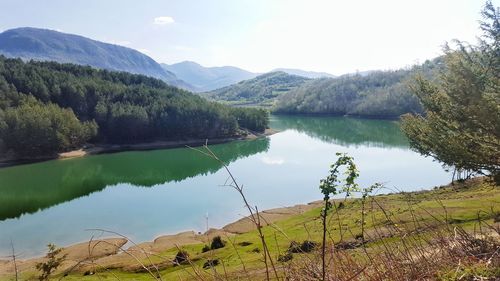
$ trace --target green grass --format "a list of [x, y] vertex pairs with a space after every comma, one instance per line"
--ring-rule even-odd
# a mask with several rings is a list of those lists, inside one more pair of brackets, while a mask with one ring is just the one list
[[[480, 180], [475, 180], [467, 184], [441, 188], [430, 191], [374, 196], [365, 202], [366, 217], [365, 232], [369, 234], [377, 227], [387, 225], [391, 220], [395, 229], [411, 229], [418, 225], [431, 225], [439, 220], [453, 225], [459, 225], [471, 231], [477, 226], [478, 218], [492, 224], [500, 211], [500, 188]], [[207, 259], [218, 258], [222, 263], [215, 267], [217, 273], [232, 279], [243, 276], [243, 264], [252, 277], [262, 281], [264, 267], [261, 243], [256, 230], [230, 237], [232, 243], [228, 242], [224, 248], [202, 253], [203, 243], [181, 247], [188, 252], [195, 269], [207, 278], [215, 272], [211, 269], [201, 269]], [[301, 242], [305, 240], [321, 241], [320, 207], [309, 211], [277, 222], [271, 226], [265, 226], [263, 229], [270, 252], [277, 267], [284, 264], [277, 261], [277, 257], [287, 251], [291, 241]], [[329, 227], [331, 241], [337, 242], [341, 241], [340, 228], [345, 232], [342, 241], [355, 241], [354, 236], [361, 234], [361, 199], [350, 199], [345, 202], [344, 207], [335, 214], [330, 215], [331, 219]], [[153, 280], [147, 273], [135, 273], [111, 268], [96, 275], [85, 276], [81, 273], [73, 273], [62, 280], [101, 280], [114, 279], [116, 275], [120, 280]], [[196, 273], [192, 265], [168, 266], [160, 272], [163, 280], [186, 280], [193, 279]], [[151, 261], [167, 263], [173, 259], [179, 249], [173, 248], [160, 253], [163, 258], [153, 257]], [[385, 243], [396, 243], [396, 238], [388, 237], [371, 241], [366, 246], [370, 248]], [[474, 265], [464, 270], [463, 274], [482, 270], [488, 272], [492, 269]], [[445, 267], [439, 279], [452, 280], [449, 273]], [[295, 261], [312, 254], [293, 254]], [[237, 245], [242, 242], [248, 242], [246, 246]], [[149, 264], [149, 260], [144, 260], [144, 264]], [[383, 206], [385, 213], [378, 207]], [[229, 237], [222, 237], [227, 242]], [[368, 240], [370, 235], [365, 235]], [[257, 247], [260, 251], [254, 251]]]

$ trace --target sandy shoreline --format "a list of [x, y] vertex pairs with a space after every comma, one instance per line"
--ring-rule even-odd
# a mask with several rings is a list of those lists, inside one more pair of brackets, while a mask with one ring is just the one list
[[267, 129], [262, 133], [252, 132], [247, 130], [245, 135], [233, 137], [212, 139], [193, 139], [169, 141], [157, 141], [144, 143], [130, 144], [105, 144], [95, 145], [91, 147], [60, 153], [53, 157], [44, 157], [29, 159], [0, 159], [0, 168], [32, 163], [40, 162], [58, 159], [68, 159], [82, 157], [90, 155], [113, 153], [128, 151], [140, 151], [175, 148], [190, 146], [196, 147], [204, 145], [207, 143], [210, 145], [226, 143], [233, 141], [250, 140], [271, 135], [277, 133], [278, 131], [271, 129]]
[[[84, 272], [92, 269], [92, 262], [104, 268], [119, 268], [123, 270], [133, 272], [141, 270], [141, 266], [137, 262], [135, 258], [142, 259], [148, 256], [154, 256], [174, 247], [181, 247], [185, 245], [205, 243], [217, 235], [224, 237], [248, 232], [254, 230], [255, 226], [251, 222], [247, 216], [237, 221], [228, 224], [220, 229], [211, 229], [204, 233], [197, 233], [194, 231], [188, 231], [170, 235], [163, 235], [156, 238], [152, 241], [142, 242], [136, 245], [134, 245], [125, 238], [121, 237], [113, 237], [102, 239], [83, 242], [67, 246], [63, 248], [63, 254], [67, 254], [66, 260], [56, 272]], [[321, 200], [307, 204], [301, 204], [290, 207], [277, 208], [264, 211], [261, 212], [261, 221], [266, 225], [300, 214], [321, 206]], [[18, 272], [25, 272], [34, 271], [36, 263], [44, 260], [43, 256], [33, 258], [16, 260]], [[14, 275], [14, 264], [12, 260], [2, 259], [0, 262], [0, 277]]]

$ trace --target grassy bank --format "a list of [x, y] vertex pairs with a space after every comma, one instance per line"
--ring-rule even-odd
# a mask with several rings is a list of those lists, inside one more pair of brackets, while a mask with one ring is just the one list
[[[463, 280], [472, 280], [472, 276], [494, 278], [499, 276], [499, 249], [500, 190], [498, 186], [487, 181], [484, 177], [428, 191], [372, 196], [364, 200], [352, 199], [335, 202], [335, 211], [329, 215], [328, 234], [328, 272], [331, 278], [373, 280], [377, 279], [396, 280], [402, 276], [443, 280], [455, 280], [462, 276]], [[86, 259], [75, 267], [76, 261], [66, 260], [67, 266], [62, 266], [53, 277], [58, 279], [66, 275], [63, 280], [117, 280], [154, 280], [154, 276], [161, 276], [162, 280], [264, 280], [266, 271], [262, 253], [263, 247], [256, 230], [236, 234], [221, 230], [211, 231], [193, 240], [183, 241], [173, 239], [167, 248], [157, 250], [153, 247], [131, 248], [128, 252], [115, 255], [111, 252], [103, 254], [95, 251], [93, 259]], [[312, 205], [308, 208], [290, 209], [282, 216], [262, 215], [263, 231], [278, 277], [293, 280], [314, 280], [320, 268], [318, 246], [321, 240], [322, 230], [319, 205]], [[225, 241], [225, 247], [205, 252], [201, 250], [217, 234]], [[179, 250], [189, 253], [189, 261], [179, 265], [172, 263]], [[25, 264], [21, 274], [23, 280], [33, 278], [38, 274], [35, 269], [28, 269]], [[1, 280], [13, 280], [13, 276], [3, 271]], [[210, 267], [208, 261], [218, 260], [218, 265]], [[101, 243], [108, 248], [113, 248], [111, 243]], [[2, 265], [4, 271], [13, 263]], [[267, 259], [268, 267], [272, 268], [271, 261]], [[238, 223], [245, 224], [244, 220]]]

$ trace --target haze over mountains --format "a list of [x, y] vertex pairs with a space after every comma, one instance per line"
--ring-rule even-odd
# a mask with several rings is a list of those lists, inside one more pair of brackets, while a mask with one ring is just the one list
[[179, 63], [169, 65], [167, 64], [161, 64], [164, 69], [175, 74], [179, 78], [185, 81], [194, 87], [195, 91], [200, 92], [210, 91], [213, 90], [237, 83], [243, 80], [251, 79], [259, 75], [233, 66], [211, 67], [205, 67], [195, 62], [189, 61], [184, 61]]
[[277, 68], [272, 71], [272, 72], [281, 71], [287, 73], [291, 75], [295, 75], [313, 79], [322, 78], [333, 78], [337, 76], [324, 72], [307, 71], [299, 69], [281, 68]]
[[[195, 62], [189, 61], [184, 61], [173, 65], [161, 64], [163, 68], [175, 74], [179, 78], [193, 86], [196, 92], [206, 92], [211, 91], [235, 84], [241, 81], [251, 79], [263, 73], [255, 73], [233, 66], [211, 67], [205, 67]], [[299, 69], [282, 68], [278, 68], [268, 72], [284, 72], [290, 75], [302, 76], [302, 77], [314, 79], [321, 78], [332, 78], [337, 76], [328, 73], [322, 72], [307, 71]]]

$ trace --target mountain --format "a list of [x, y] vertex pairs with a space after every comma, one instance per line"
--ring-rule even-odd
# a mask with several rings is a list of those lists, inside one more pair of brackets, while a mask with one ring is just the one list
[[247, 71], [233, 66], [211, 67], [205, 67], [190, 61], [184, 61], [182, 62], [170, 65], [166, 64], [161, 64], [164, 69], [175, 74], [180, 79], [187, 82], [195, 88], [195, 91], [202, 92], [209, 91], [227, 86], [238, 82], [256, 77], [258, 74]]
[[273, 72], [280, 71], [293, 75], [301, 76], [313, 79], [322, 78], [332, 78], [337, 76], [324, 72], [320, 72], [308, 71], [297, 69], [278, 68], [274, 70], [273, 71]]
[[260, 75], [252, 79], [242, 81], [236, 84], [212, 91], [206, 94], [207, 98], [219, 101], [224, 101], [234, 105], [247, 105], [272, 106], [276, 98], [297, 87], [310, 80], [309, 78], [295, 75], [291, 75], [284, 72], [272, 72]]
[[160, 79], [171, 85], [181, 87], [187, 89], [191, 89], [188, 84], [180, 80], [172, 73], [163, 69], [158, 63], [148, 56], [140, 52], [130, 48], [101, 42], [77, 35], [64, 33], [51, 30], [26, 27], [7, 30], [0, 34], [0, 53], [8, 57], [18, 57], [24, 60], [55, 61], [61, 63], [71, 63], [90, 66], [103, 69], [128, 72], [136, 74], [141, 74]]
[[433, 78], [442, 66], [441, 57], [409, 69], [403, 69], [391, 71], [372, 71], [361, 74], [349, 74], [334, 78], [325, 78], [312, 80], [292, 90], [284, 96], [280, 97], [276, 102], [274, 110], [276, 113], [299, 114], [323, 114], [392, 117], [396, 117], [406, 113], [422, 113], [422, 108], [417, 98], [409, 89], [408, 83], [415, 75], [420, 74]]

